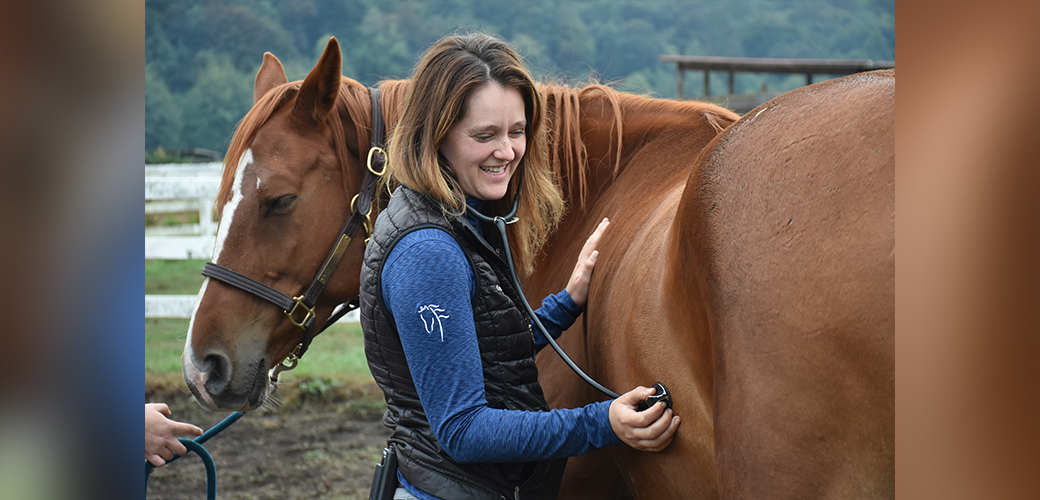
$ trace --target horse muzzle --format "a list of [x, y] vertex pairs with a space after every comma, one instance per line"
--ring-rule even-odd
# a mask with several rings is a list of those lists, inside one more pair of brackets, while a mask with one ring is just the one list
[[196, 359], [192, 353], [186, 352], [183, 361], [183, 375], [185, 383], [200, 405], [209, 411], [226, 410], [249, 411], [259, 407], [268, 395], [270, 388], [266, 359], [262, 356], [252, 362], [234, 364], [225, 353], [211, 352], [203, 356], [201, 361]]

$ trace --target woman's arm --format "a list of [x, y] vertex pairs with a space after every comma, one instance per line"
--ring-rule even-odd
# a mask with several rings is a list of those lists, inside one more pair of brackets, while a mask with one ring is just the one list
[[[556, 339], [575, 322], [583, 310], [575, 304], [566, 290], [546, 297], [539, 308], [534, 311], [549, 334]], [[536, 326], [532, 323], [536, 353], [549, 344]]]
[[596, 448], [621, 442], [611, 429], [608, 402], [596, 403], [579, 409], [538, 412], [489, 409], [484, 392], [483, 374], [470, 299], [476, 286], [468, 260], [451, 237], [438, 229], [424, 229], [409, 234], [398, 243], [388, 256], [383, 272], [383, 295], [396, 322], [410, 370], [426, 415], [437, 439], [452, 457], [461, 462], [520, 461], [579, 455]]

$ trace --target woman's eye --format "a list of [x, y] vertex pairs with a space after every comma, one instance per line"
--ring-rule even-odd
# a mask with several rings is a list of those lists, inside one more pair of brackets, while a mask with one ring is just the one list
[[516, 137], [520, 137], [525, 135], [525, 130], [523, 129], [519, 129], [511, 132], [510, 133], [511, 136]]
[[297, 195], [286, 195], [275, 199], [271, 202], [265, 214], [266, 215], [284, 213], [294, 203], [297, 198]]
[[489, 134], [481, 134], [474, 137], [479, 141], [484, 142], [491, 140], [493, 136]]

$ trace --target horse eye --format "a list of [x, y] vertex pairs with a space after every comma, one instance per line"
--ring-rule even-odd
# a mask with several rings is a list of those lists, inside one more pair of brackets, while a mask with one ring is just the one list
[[277, 198], [270, 202], [268, 209], [266, 210], [265, 215], [278, 214], [286, 212], [293, 204], [297, 200], [297, 195], [286, 195]]

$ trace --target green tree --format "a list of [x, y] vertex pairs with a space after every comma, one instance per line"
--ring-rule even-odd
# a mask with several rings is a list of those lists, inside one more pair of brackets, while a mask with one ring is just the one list
[[547, 48], [543, 42], [525, 33], [515, 33], [509, 41], [524, 60], [529, 69], [533, 73], [537, 73], [550, 66], [552, 63], [551, 59], [546, 55]]
[[413, 55], [413, 59], [409, 64], [409, 68], [423, 51], [439, 38], [447, 34], [456, 32], [460, 29], [473, 29], [481, 26], [493, 31], [494, 27], [489, 27], [485, 21], [479, 21], [473, 18], [469, 9], [473, 2], [465, 0], [458, 0], [450, 2], [439, 1], [435, 3], [431, 2], [407, 1], [402, 3], [392, 12], [397, 18], [398, 29], [404, 34], [408, 52]]
[[276, 20], [260, 15], [257, 11], [266, 6], [264, 2], [257, 2], [256, 5], [250, 4], [239, 5], [220, 3], [208, 4], [204, 21], [212, 40], [212, 45], [228, 56], [238, 70], [249, 71], [256, 67], [261, 55], [266, 51], [278, 54], [280, 58], [295, 59], [299, 56], [291, 37]]
[[254, 75], [237, 70], [227, 54], [217, 54], [209, 52], [201, 52], [197, 58], [201, 70], [195, 84], [181, 99], [184, 123], [182, 136], [185, 147], [199, 147], [224, 152], [237, 123], [251, 108]]
[[351, 64], [357, 73], [353, 78], [366, 85], [372, 85], [384, 78], [402, 78], [407, 77], [417, 56], [410, 51], [399, 27], [396, 17], [380, 10], [376, 7], [371, 7], [366, 13], [356, 35], [350, 39], [351, 53]]
[[[620, 82], [624, 89], [666, 97], [675, 95], [675, 65], [659, 63], [659, 54], [734, 56], [895, 59], [895, 8], [893, 0], [813, 1], [737, 1], [532, 0], [521, 2], [498, 0], [363, 0], [341, 1], [305, 0], [145, 0], [146, 115], [146, 146], [178, 142], [176, 115], [180, 106], [180, 147], [201, 146], [220, 150], [250, 103], [252, 80], [266, 50], [279, 56], [290, 80], [302, 79], [313, 66], [329, 35], [335, 35], [342, 46], [344, 74], [370, 86], [383, 78], [406, 78], [422, 51], [441, 36], [461, 30], [481, 30], [500, 35], [521, 49], [535, 77], [550, 76], [563, 83], [583, 83], [592, 72], [602, 80]], [[767, 82], [770, 90], [788, 90], [805, 83], [801, 75], [737, 75], [736, 92], [756, 92]], [[686, 74], [686, 95], [697, 95], [703, 86], [701, 75]], [[727, 78], [721, 73], [710, 77], [715, 95], [725, 90]]]
[[805, 38], [796, 25], [792, 24], [789, 20], [786, 12], [761, 11], [755, 13], [745, 25], [741, 37], [743, 41], [744, 56], [749, 57], [812, 57], [808, 54], [800, 53], [795, 48], [800, 43], [804, 46], [810, 46], [805, 43]]
[[630, 19], [605, 31], [598, 41], [596, 51], [596, 69], [603, 74], [614, 78], [629, 75], [659, 64], [658, 59], [659, 55], [665, 52], [665, 47], [657, 33], [650, 22], [644, 19]]
[[145, 71], [145, 149], [150, 150], [163, 145], [167, 149], [180, 147], [180, 138], [182, 123], [181, 112], [163, 80], [150, 66], [146, 64]]
[[145, 60], [163, 81], [172, 93], [177, 94], [186, 91], [194, 82], [196, 75], [191, 63], [198, 49], [199, 37], [194, 35], [201, 27], [192, 13], [201, 8], [193, 2], [178, 2], [150, 0], [145, 3]]
[[555, 67], [559, 70], [565, 72], [574, 78], [583, 78], [589, 75], [590, 69], [589, 64], [596, 56], [595, 42], [588, 27], [571, 4], [565, 4], [560, 9], [557, 17], [558, 27], [557, 36], [553, 38]]

